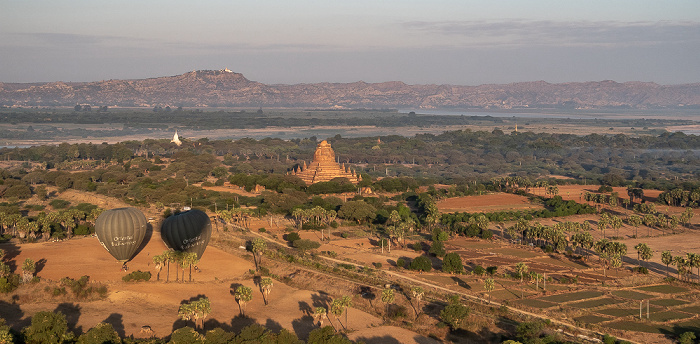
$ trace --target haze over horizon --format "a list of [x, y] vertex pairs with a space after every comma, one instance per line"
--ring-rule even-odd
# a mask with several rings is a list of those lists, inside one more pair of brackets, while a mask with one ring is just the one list
[[700, 55], [700, 2], [692, 0], [655, 1], [651, 0], [625, 0], [612, 2], [599, 0], [549, 1], [543, 0], [498, 2], [457, 0], [420, 1], [416, 0], [358, 1], [352, 2], [303, 0], [284, 3], [248, 0], [233, 2], [214, 0], [193, 3], [185, 1], [104, 1], [70, 0], [57, 2], [45, 0], [32, 1], [0, 0], [0, 82], [95, 81], [110, 79], [135, 79], [175, 75], [194, 70], [228, 68], [252, 80], [268, 84], [289, 84], [323, 82], [370, 82], [401, 81], [411, 84], [443, 84], [472, 85], [544, 80], [551, 83], [613, 80], [618, 82], [637, 81], [676, 84], [700, 82], [697, 60]]

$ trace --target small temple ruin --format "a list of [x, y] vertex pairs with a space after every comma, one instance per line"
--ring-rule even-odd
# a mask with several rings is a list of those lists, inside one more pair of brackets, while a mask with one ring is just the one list
[[347, 178], [351, 183], [355, 184], [359, 183], [358, 175], [343, 164], [338, 164], [335, 159], [335, 154], [329, 143], [325, 140], [318, 144], [312, 162], [307, 166], [306, 161], [297, 169], [291, 174], [299, 177], [308, 185], [321, 182], [326, 182], [338, 177]]

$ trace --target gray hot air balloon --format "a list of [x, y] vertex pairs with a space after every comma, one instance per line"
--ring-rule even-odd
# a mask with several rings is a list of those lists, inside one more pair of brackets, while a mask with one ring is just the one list
[[188, 211], [173, 215], [164, 220], [161, 226], [161, 237], [167, 247], [175, 251], [192, 252], [197, 253], [198, 259], [201, 259], [203, 253], [210, 239], [212, 230], [209, 217], [201, 210], [193, 209]]
[[110, 254], [120, 262], [124, 264], [133, 257], [141, 244], [145, 236], [147, 227], [147, 221], [143, 213], [135, 208], [128, 207], [108, 210], [102, 213], [97, 219], [95, 225], [95, 230], [100, 243]]

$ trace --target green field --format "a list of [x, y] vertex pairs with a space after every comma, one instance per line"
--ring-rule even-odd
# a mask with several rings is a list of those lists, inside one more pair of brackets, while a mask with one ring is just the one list
[[618, 290], [616, 291], [612, 291], [611, 293], [612, 295], [628, 299], [637, 300], [641, 300], [653, 298], [654, 296], [647, 294], [629, 290]]
[[610, 328], [624, 330], [641, 332], [652, 333], [665, 333], [672, 332], [671, 328], [667, 326], [656, 326], [652, 324], [645, 323], [637, 321], [623, 320], [624, 321], [619, 321], [605, 324], [605, 326]]
[[696, 306], [691, 306], [678, 309], [680, 311], [686, 312], [692, 314], [700, 314], [700, 305], [694, 305]]
[[653, 292], [667, 294], [673, 294], [687, 292], [688, 290], [687, 288], [675, 286], [667, 285], [656, 285], [654, 286], [648, 286], [635, 288], [635, 289], [643, 291]]
[[612, 305], [626, 302], [626, 301], [614, 299], [609, 297], [602, 298], [589, 300], [568, 304], [568, 306], [587, 309], [600, 307], [608, 305]]
[[666, 307], [670, 307], [687, 304], [691, 302], [675, 299], [659, 299], [657, 300], [651, 300], [649, 304], [659, 306]]
[[651, 321], [662, 322], [673, 320], [683, 319], [692, 317], [692, 316], [686, 313], [674, 311], [664, 311], [666, 312], [651, 313], [650, 315], [650, 319]]
[[587, 316], [583, 316], [574, 318], [575, 321], [585, 323], [595, 324], [606, 321], [611, 320], [610, 318], [593, 315], [585, 315]]
[[499, 249], [494, 249], [490, 251], [492, 252], [504, 255], [511, 256], [519, 258], [532, 258], [540, 256], [540, 255], [532, 252], [520, 249], [506, 248], [501, 248]]
[[539, 298], [540, 300], [558, 303], [562, 303], [566, 302], [583, 300], [586, 299], [595, 298], [603, 295], [603, 293], [598, 291], [579, 291], [581, 292], [568, 293], [550, 296]]
[[552, 307], [557, 305], [554, 303], [549, 302], [536, 299], [523, 299], [516, 302], [519, 304], [535, 308], [547, 308]]
[[[503, 300], [511, 300], [518, 299], [521, 297], [521, 291], [519, 290], [510, 290], [506, 289], [508, 290], [498, 290], [491, 293], [492, 297], [495, 298]], [[524, 297], [528, 297], [534, 295], [534, 293], [526, 292], [525, 291], [522, 295], [524, 295]]]

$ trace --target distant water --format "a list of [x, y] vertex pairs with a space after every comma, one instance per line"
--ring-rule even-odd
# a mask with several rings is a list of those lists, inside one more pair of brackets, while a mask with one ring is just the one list
[[34, 146], [32, 145], [0, 145], [0, 149], [5, 148], [28, 148]]

